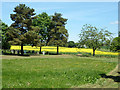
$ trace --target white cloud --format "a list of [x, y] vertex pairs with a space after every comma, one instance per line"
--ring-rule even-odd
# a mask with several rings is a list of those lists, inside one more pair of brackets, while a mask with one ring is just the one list
[[110, 24], [118, 24], [118, 21], [113, 21], [115, 22], [111, 22]]

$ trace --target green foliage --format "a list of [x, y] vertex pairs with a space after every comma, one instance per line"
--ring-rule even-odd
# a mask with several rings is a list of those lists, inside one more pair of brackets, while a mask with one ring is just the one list
[[52, 21], [50, 16], [48, 16], [48, 14], [44, 12], [41, 14], [37, 15], [35, 19], [33, 20], [32, 25], [34, 26], [38, 26], [39, 28], [39, 30], [37, 34], [42, 37], [40, 38], [38, 44], [37, 42], [36, 46], [40, 46], [40, 54], [41, 52], [41, 47], [45, 45], [47, 45], [47, 44], [49, 41], [50, 37], [50, 33], [52, 26]]
[[23, 55], [23, 45], [25, 44], [29, 44], [33, 45], [33, 44], [37, 43], [40, 37], [38, 36], [36, 32], [37, 32], [38, 28], [37, 27], [33, 27], [32, 24], [32, 20], [36, 17], [32, 17], [35, 15], [33, 7], [32, 9], [28, 7], [24, 4], [20, 4], [14, 8], [14, 13], [16, 14], [11, 14], [10, 16], [12, 20], [13, 21], [14, 21], [8, 29], [7, 33], [7, 37], [9, 37], [9, 43], [17, 45], [16, 44], [22, 45], [21, 46], [21, 51]]
[[53, 45], [57, 46], [57, 55], [58, 53], [58, 46], [62, 46], [66, 44], [67, 42], [68, 36], [68, 32], [66, 28], [65, 27], [67, 21], [68, 20], [64, 18], [63, 19], [62, 14], [58, 13], [55, 13], [52, 17], [52, 21], [53, 27], [50, 32], [50, 39], [48, 43], [48, 45]]
[[111, 34], [113, 33], [111, 33], [107, 30], [102, 29], [100, 30], [97, 28], [90, 25], [86, 25], [88, 24], [84, 25], [83, 26], [81, 32], [79, 35], [80, 36], [80, 40], [79, 41], [80, 45], [84, 45], [88, 47], [93, 49], [93, 57], [95, 54], [95, 50], [102, 47], [103, 45], [110, 44]]
[[119, 51], [120, 49], [120, 37], [115, 37], [112, 41], [110, 46], [110, 50], [113, 51]]
[[0, 26], [1, 30], [0, 31], [1, 31], [0, 36], [2, 35], [2, 49], [10, 49], [11, 45], [8, 43], [8, 39], [7, 38], [6, 33], [8, 29], [7, 30], [8, 26], [0, 20]]
[[74, 41], [69, 41], [68, 43], [68, 47], [73, 48], [71, 47], [76, 47], [76, 43], [75, 45]]
[[77, 41], [75, 44], [75, 47], [79, 48], [79, 43]]
[[11, 45], [8, 43], [6, 38], [3, 38], [2, 41], [2, 49], [10, 49]]
[[52, 22], [54, 25], [54, 26], [51, 31], [50, 34], [51, 35], [50, 38], [49, 44], [56, 45], [57, 46], [61, 46], [65, 44], [66, 42], [67, 44], [68, 34], [67, 29], [65, 29], [65, 26], [67, 19], [62, 18], [62, 15], [59, 13], [55, 13], [54, 17], [53, 15], [52, 18]]
[[48, 16], [48, 14], [44, 12], [40, 14], [36, 16], [37, 17], [33, 20], [33, 24], [31, 25], [36, 26], [40, 27], [39, 28], [38, 35], [40, 35], [41, 36], [40, 41], [37, 46], [40, 46], [47, 45], [48, 42], [50, 37], [50, 34], [49, 34], [52, 27], [52, 25], [51, 21], [52, 23], [51, 16]]
[[[3, 66], [2, 76], [3, 88], [69, 88], [76, 87], [81, 85], [90, 83], [92, 84], [96, 82], [100, 77], [100, 74], [107, 73], [114, 69], [117, 64], [117, 58], [113, 59], [109, 58], [83, 57], [73, 57], [71, 58], [70, 56], [66, 57], [67, 56], [56, 57], [54, 56], [53, 58], [49, 56], [44, 56], [46, 57], [34, 58], [27, 58], [9, 59], [3, 59], [3, 61], [2, 68]], [[109, 62], [110, 61], [112, 62]]]

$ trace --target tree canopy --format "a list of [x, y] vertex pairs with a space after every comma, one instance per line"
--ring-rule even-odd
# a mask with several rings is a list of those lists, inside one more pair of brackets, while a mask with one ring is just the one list
[[99, 48], [101, 48], [101, 45], [102, 47], [105, 43], [106, 45], [106, 42], [110, 43], [108, 41], [110, 40], [111, 36], [112, 33], [111, 33], [107, 30], [102, 29], [100, 30], [94, 26], [90, 25], [91, 24], [87, 25], [88, 24], [84, 25], [83, 26], [81, 32], [79, 35], [80, 38], [79, 43], [80, 45], [84, 45], [88, 46], [88, 47], [93, 49], [93, 57], [95, 54], [95, 50]]
[[61, 13], [55, 13], [52, 17], [53, 28], [51, 29], [50, 34], [50, 39], [48, 43], [50, 46], [50, 44], [53, 45], [57, 46], [57, 54], [59, 53], [58, 50], [59, 52], [58, 47], [61, 46], [62, 46], [67, 43], [68, 37], [68, 32], [66, 28], [65, 27], [67, 20], [68, 19], [63, 18]]
[[115, 37], [112, 41], [110, 47], [111, 52], [112, 51], [116, 51], [120, 50], [120, 37]]
[[[1, 31], [0, 36], [3, 36], [2, 37], [2, 49], [10, 49], [10, 45], [11, 46], [8, 42], [6, 34], [8, 26], [8, 25], [4, 23], [0, 20], [0, 25]], [[1, 40], [1, 37], [0, 38]]]
[[17, 45], [16, 44], [22, 45], [21, 46], [21, 53], [23, 56], [23, 45], [26, 44], [30, 44], [37, 43], [39, 38], [41, 38], [36, 34], [38, 33], [36, 33], [38, 29], [37, 27], [33, 27], [32, 25], [32, 21], [35, 17], [34, 18], [35, 13], [33, 12], [35, 11], [32, 7], [32, 9], [28, 7], [24, 4], [19, 4], [19, 5], [15, 7], [13, 11], [14, 11], [15, 14], [11, 14], [10, 16], [12, 20], [13, 21], [14, 21], [8, 29], [7, 35], [9, 38], [9, 43]]
[[41, 37], [38, 44], [36, 45], [39, 46], [40, 46], [40, 54], [41, 52], [41, 47], [45, 45], [47, 45], [47, 43], [48, 43], [50, 38], [50, 34], [49, 34], [51, 30], [52, 26], [52, 23], [51, 16], [48, 16], [48, 14], [44, 12], [42, 13], [38, 15], [37, 15], [35, 19], [33, 19], [33, 24], [31, 25], [36, 26], [40, 27], [39, 28], [38, 35], [41, 36]]
[[74, 41], [69, 41], [68, 43], [68, 47], [73, 48], [71, 47], [76, 47], [76, 43], [75, 45]]

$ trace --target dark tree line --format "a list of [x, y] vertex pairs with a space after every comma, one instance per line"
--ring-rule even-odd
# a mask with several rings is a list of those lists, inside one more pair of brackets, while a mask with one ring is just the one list
[[55, 15], [49, 16], [48, 15], [48, 14], [44, 12], [41, 14], [35, 16], [34, 9], [26, 6], [25, 4], [19, 4], [19, 5], [15, 7], [13, 11], [16, 14], [11, 14], [10, 16], [12, 21], [15, 21], [10, 26], [5, 29], [6, 30], [5, 34], [7, 38], [8, 43], [12, 45], [21, 45], [21, 55], [25, 54], [24, 53], [23, 50], [23, 46], [27, 44], [31, 45], [32, 46], [40, 46], [40, 54], [41, 52], [41, 47], [45, 45], [53, 45], [57, 46], [57, 54], [59, 54], [59, 46], [63, 46], [66, 42], [67, 44], [68, 35], [67, 28], [66, 30], [65, 25], [67, 21], [68, 20], [64, 18], [63, 19], [62, 14], [58, 13], [53, 14]]

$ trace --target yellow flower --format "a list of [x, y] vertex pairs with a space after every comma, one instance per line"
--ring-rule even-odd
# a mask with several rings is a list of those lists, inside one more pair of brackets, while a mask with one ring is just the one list
[[[85, 53], [89, 53], [93, 54], [93, 50], [92, 49], [80, 48], [81, 49], [75, 48], [71, 48], [63, 47], [59, 47], [59, 52], [69, 53], [67, 52], [74, 53], [81, 52]], [[51, 46], [43, 46], [42, 49], [42, 51], [55, 52], [57, 52], [57, 47]], [[110, 52], [105, 52], [96, 50], [95, 53], [95, 54], [100, 55], [118, 55], [118, 53]], [[40, 49], [40, 47], [37, 47], [33, 46], [35, 47], [29, 46], [24, 46], [23, 49], [26, 50], [32, 50], [39, 51]], [[12, 44], [11, 49], [12, 51], [13, 49], [16, 50], [20, 50], [21, 48], [21, 46], [13, 46]]]

